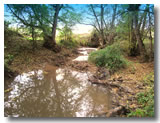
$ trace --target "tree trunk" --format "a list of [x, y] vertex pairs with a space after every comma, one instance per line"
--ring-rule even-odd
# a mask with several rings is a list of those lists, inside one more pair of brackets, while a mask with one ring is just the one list
[[141, 34], [139, 29], [138, 26], [138, 12], [137, 9], [134, 13], [134, 19], [135, 29], [134, 30], [136, 38], [138, 42], [138, 46], [140, 51], [140, 54], [143, 60], [144, 59], [145, 61], [146, 53], [146, 52], [144, 44], [142, 40]]
[[151, 24], [151, 19], [150, 12], [148, 12], [149, 20], [149, 32], [150, 46], [150, 61], [152, 61], [153, 57], [153, 48], [152, 50], [153, 46], [152, 41], [152, 37]]
[[[129, 34], [129, 38], [128, 36], [129, 40], [129, 55], [132, 56], [136, 56], [137, 55], [136, 50], [136, 41], [133, 27], [133, 17], [129, 15], [128, 18], [128, 24]], [[132, 14], [132, 13], [131, 12], [131, 14]]]
[[44, 28], [43, 30], [44, 36], [43, 34], [45, 42], [43, 45], [45, 47], [48, 49], [49, 49], [55, 52], [59, 52], [60, 51], [60, 47], [57, 45], [56, 44], [56, 39], [55, 41], [56, 35], [56, 29], [57, 25], [58, 15], [60, 10], [63, 6], [63, 4], [57, 4], [52, 6], [54, 7], [52, 8], [55, 8], [55, 12], [53, 21], [52, 30], [52, 36], [51, 36], [46, 33], [47, 32]]
[[111, 30], [113, 28], [115, 24], [114, 25], [116, 16], [117, 10], [117, 5], [115, 3], [113, 10], [113, 12], [111, 24]]
[[108, 37], [109, 40], [108, 41], [109, 44], [113, 44], [114, 42], [115, 33], [114, 28], [115, 30], [114, 26], [115, 28], [115, 22], [117, 11], [117, 5], [114, 5], [113, 8], [112, 21], [111, 22], [110, 31]]
[[98, 17], [96, 13], [92, 4], [90, 6], [94, 16], [96, 20], [96, 22], [98, 26], [98, 28], [96, 28], [100, 35], [100, 40], [99, 41], [101, 46], [103, 46], [105, 44], [104, 31], [103, 25], [104, 19], [103, 15], [104, 17], [104, 7], [101, 3], [101, 15], [100, 16], [101, 18], [99, 23]]
[[101, 6], [101, 32], [102, 42], [102, 46], [105, 45], [106, 41], [105, 43], [104, 32], [104, 26], [103, 22], [104, 18], [104, 7], [102, 3]]
[[37, 48], [37, 44], [35, 38], [35, 31], [34, 27], [31, 28], [32, 32], [31, 30], [32, 36], [32, 45], [33, 50], [34, 52], [35, 48]]
[[135, 56], [138, 55], [137, 47], [136, 44], [136, 40], [134, 31], [133, 26], [133, 19], [131, 19], [130, 28], [130, 40], [129, 38], [130, 42], [130, 51], [129, 55], [131, 56]]
[[53, 21], [52, 32], [52, 40], [53, 44], [56, 44], [55, 37], [56, 39], [56, 30], [58, 17], [59, 12], [63, 5], [59, 4], [56, 4], [55, 7], [55, 12]]

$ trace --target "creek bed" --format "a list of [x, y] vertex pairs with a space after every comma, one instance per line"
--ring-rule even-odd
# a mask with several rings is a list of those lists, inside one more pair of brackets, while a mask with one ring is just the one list
[[[15, 77], [14, 79], [8, 87], [11, 88], [11, 91], [5, 93], [4, 106], [4, 112], [6, 117], [10, 116], [15, 117], [98, 117], [102, 114], [110, 109], [110, 93], [105, 87], [91, 84], [88, 80], [88, 76], [92, 76], [91, 72], [80, 72], [72, 70], [66, 67], [62, 68], [58, 68], [54, 66], [50, 65], [46, 65], [43, 69], [35, 71], [31, 71], [27, 73], [24, 73]], [[85, 57], [89, 54], [85, 52], [85, 48], [78, 51], [80, 51]]]

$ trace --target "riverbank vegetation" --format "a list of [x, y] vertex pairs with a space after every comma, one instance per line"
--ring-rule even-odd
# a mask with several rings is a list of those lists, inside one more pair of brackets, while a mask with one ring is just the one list
[[[117, 106], [121, 106], [120, 110], [125, 109], [123, 113], [112, 115], [114, 116], [129, 117], [154, 117], [154, 35], [154, 5], [150, 4], [109, 4], [111, 5], [103, 4], [78, 5], [62, 4], [4, 4], [5, 11], [4, 16], [4, 67], [5, 79], [9, 78], [13, 78], [18, 74], [33, 70], [42, 69], [47, 64], [51, 64], [57, 67], [62, 67], [69, 66], [70, 69], [80, 69], [77, 71], [90, 72], [94, 72], [94, 76], [89, 79], [92, 83], [98, 83], [108, 85], [113, 96], [112, 104], [111, 108], [117, 108]], [[84, 62], [75, 62], [71, 60], [81, 54], [76, 49], [83, 47], [98, 48], [97, 50], [89, 53], [88, 60]], [[85, 33], [75, 33], [76, 27], [77, 25], [86, 26], [86, 28], [80, 30]], [[8, 89], [8, 82], [5, 88]], [[91, 29], [89, 31], [88, 27], [89, 25]]]
[[146, 86], [147, 84], [146, 89], [146, 91], [145, 92], [141, 92], [136, 95], [136, 97], [138, 101], [138, 105], [140, 105], [139, 108], [138, 108], [133, 111], [131, 109], [131, 112], [126, 116], [131, 117], [153, 117], [154, 115], [154, 83], [153, 85], [154, 81], [154, 75], [155, 74], [151, 73], [145, 76], [143, 81], [142, 81]]

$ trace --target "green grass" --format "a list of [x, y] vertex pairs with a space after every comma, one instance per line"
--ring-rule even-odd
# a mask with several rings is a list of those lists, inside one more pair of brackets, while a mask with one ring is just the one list
[[114, 72], [120, 69], [121, 68], [123, 68], [127, 66], [128, 62], [123, 56], [122, 53], [121, 49], [118, 44], [114, 44], [110, 46], [108, 46], [104, 49], [99, 50], [91, 53], [89, 56], [89, 61], [97, 65], [97, 66], [104, 67], [108, 68], [110, 71], [110, 72]]

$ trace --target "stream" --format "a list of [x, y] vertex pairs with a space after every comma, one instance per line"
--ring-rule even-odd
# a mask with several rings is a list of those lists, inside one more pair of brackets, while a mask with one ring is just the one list
[[[4, 113], [5, 117], [11, 116], [12, 117], [102, 117], [101, 113], [102, 114], [106, 112], [110, 109], [110, 95], [109, 91], [105, 87], [98, 85], [94, 85], [89, 82], [88, 79], [89, 76], [93, 76], [91, 72], [80, 72], [70, 69], [66, 67], [60, 68], [47, 64], [43, 67], [45, 68], [36, 71], [32, 71], [16, 76], [8, 87], [11, 88], [11, 91], [5, 93], [4, 102]], [[88, 54], [91, 52], [97, 50], [94, 48], [79, 48], [78, 51], [81, 55], [72, 60], [82, 62], [88, 60]]]

